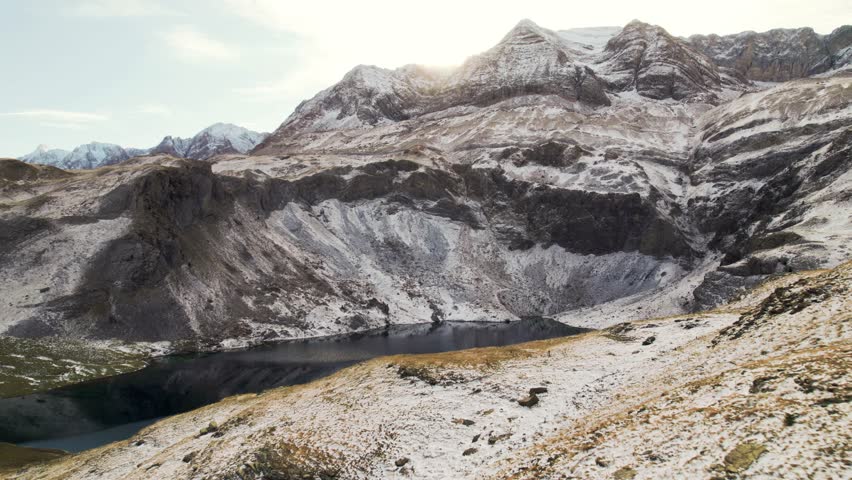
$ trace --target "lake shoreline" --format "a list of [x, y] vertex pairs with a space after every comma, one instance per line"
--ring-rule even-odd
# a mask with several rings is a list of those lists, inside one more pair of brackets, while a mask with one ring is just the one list
[[[140, 422], [139, 428], [149, 424], [145, 419], [167, 417], [207, 405], [229, 396], [244, 393], [257, 393], [273, 388], [311, 382], [359, 362], [385, 355], [435, 353], [481, 347], [502, 346], [554, 337], [577, 335], [588, 330], [568, 326], [549, 319], [537, 318], [508, 322], [445, 322], [398, 326], [317, 338], [295, 339], [220, 352], [192, 352], [152, 358], [147, 366], [137, 371], [88, 381], [26, 396], [0, 400], [0, 441], [40, 447], [79, 451], [133, 436], [139, 429], [121, 430], [120, 426]], [[22, 413], [32, 420], [30, 425], [15, 424], [15, 417]], [[115, 434], [99, 437], [97, 433], [116, 429]]]

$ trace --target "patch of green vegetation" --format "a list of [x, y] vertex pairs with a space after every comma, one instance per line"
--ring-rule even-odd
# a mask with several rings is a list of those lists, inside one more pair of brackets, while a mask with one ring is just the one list
[[0, 470], [13, 469], [18, 468], [31, 463], [49, 461], [69, 454], [61, 450], [31, 448], [25, 447], [21, 447], [8, 443], [0, 442]]
[[725, 456], [724, 461], [725, 471], [732, 473], [739, 473], [748, 469], [766, 449], [763, 445], [753, 442], [747, 442], [738, 445], [730, 452]]
[[0, 336], [0, 398], [4, 398], [25, 395], [98, 378], [134, 371], [146, 366], [146, 355], [140, 352], [124, 351], [114, 348], [86, 343], [78, 340], [60, 339], [24, 339], [5, 336]]
[[209, 433], [217, 432], [219, 429], [218, 425], [215, 421], [211, 421], [208, 425], [200, 430], [199, 435], [199, 436], [203, 436]]

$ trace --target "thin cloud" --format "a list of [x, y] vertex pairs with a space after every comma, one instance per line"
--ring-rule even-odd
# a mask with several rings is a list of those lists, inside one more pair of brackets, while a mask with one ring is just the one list
[[109, 116], [104, 114], [97, 113], [79, 112], [45, 109], [38, 109], [36, 110], [29, 110], [1, 113], [0, 116], [5, 117], [13, 117], [31, 120], [37, 122], [39, 126], [52, 128], [77, 130], [86, 128], [95, 123], [109, 120]]
[[71, 123], [47, 122], [40, 122], [39, 126], [52, 128], [72, 130], [79, 130], [87, 128], [87, 124]]
[[88, 123], [108, 120], [109, 116], [97, 113], [77, 112], [58, 110], [40, 109], [38, 110], [30, 110], [10, 112], [0, 114], [3, 116], [12, 116], [28, 118], [49, 122], [72, 123]]
[[190, 26], [180, 26], [162, 34], [163, 37], [170, 47], [181, 56], [190, 60], [198, 60], [207, 61], [211, 60], [224, 61], [235, 59], [239, 54], [236, 49], [222, 42], [209, 37]]
[[152, 0], [85, 0], [78, 3], [71, 8], [71, 13], [78, 16], [97, 17], [137, 17], [160, 16], [182, 16], [182, 13], [166, 6], [158, 1]]

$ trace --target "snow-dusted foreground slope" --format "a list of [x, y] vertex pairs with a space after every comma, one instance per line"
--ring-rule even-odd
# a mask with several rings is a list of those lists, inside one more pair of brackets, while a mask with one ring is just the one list
[[[11, 478], [396, 478], [783, 478], [842, 478], [848, 470], [845, 457], [850, 438], [850, 309], [852, 305], [852, 263], [831, 270], [793, 274], [770, 283], [734, 303], [713, 312], [642, 321], [584, 335], [501, 348], [487, 348], [433, 355], [385, 357], [361, 364], [310, 384], [237, 397], [156, 423], [130, 439], [50, 463], [10, 473]], [[547, 389], [530, 408], [517, 402], [538, 386]]]

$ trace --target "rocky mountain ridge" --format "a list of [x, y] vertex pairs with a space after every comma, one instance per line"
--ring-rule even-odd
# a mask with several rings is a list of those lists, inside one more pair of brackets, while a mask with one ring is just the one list
[[[726, 91], [746, 91], [755, 88], [749, 80], [771, 80], [775, 77], [755, 78], [731, 68], [726, 56], [707, 45], [723, 44], [738, 51], [754, 51], [754, 43], [766, 47], [755, 54], [779, 62], [798, 62], [822, 66], [795, 70], [773, 81], [784, 81], [842, 68], [847, 65], [852, 42], [847, 25], [826, 36], [819, 36], [809, 29], [779, 30], [757, 34], [751, 32], [723, 37], [693, 37], [683, 39], [672, 36], [662, 28], [634, 20], [622, 28], [596, 29], [590, 43], [584, 43], [583, 30], [551, 31], [525, 19], [516, 25], [497, 45], [485, 53], [471, 57], [458, 68], [451, 70], [435, 70], [412, 64], [395, 70], [362, 65], [349, 72], [341, 82], [302, 103], [275, 133], [254, 151], [260, 155], [286, 149], [286, 140], [294, 134], [385, 125], [466, 105], [481, 106], [515, 97], [553, 94], [577, 100], [589, 107], [610, 105], [608, 92], [633, 91], [646, 98], [685, 100], [716, 105], [726, 99], [715, 97]], [[784, 52], [777, 37], [791, 37], [796, 32], [810, 32], [814, 38], [803, 43], [820, 43], [823, 56], [816, 60], [817, 54], [801, 45]]]
[[625, 320], [680, 313], [716, 305], [772, 274], [837, 265], [850, 255], [850, 150], [852, 75], [844, 68], [775, 85], [757, 84], [730, 73], [682, 39], [642, 22], [591, 32], [552, 31], [523, 20], [493, 48], [449, 72], [410, 65], [394, 71], [360, 65], [333, 86], [302, 103], [281, 126], [247, 155], [222, 155], [207, 163], [174, 157], [190, 147], [183, 141], [164, 142], [165, 153], [137, 158], [98, 172], [65, 172], [7, 160], [1, 164], [0, 213], [6, 249], [0, 253], [0, 289], [8, 304], [1, 305], [0, 332], [18, 336], [60, 335], [149, 341], [196, 342], [192, 348], [211, 349], [275, 339], [341, 333], [399, 323], [451, 320], [501, 320], [545, 314], [575, 325], [600, 328]]
[[753, 81], [781, 82], [823, 73], [830, 70], [844, 67], [852, 62], [852, 26], [846, 24], [825, 35], [816, 34], [811, 28], [785, 29], [775, 29], [760, 33], [750, 31], [732, 35], [692, 35], [687, 40], [688, 44], [709, 57], [713, 62], [729, 71], [733, 75]]

